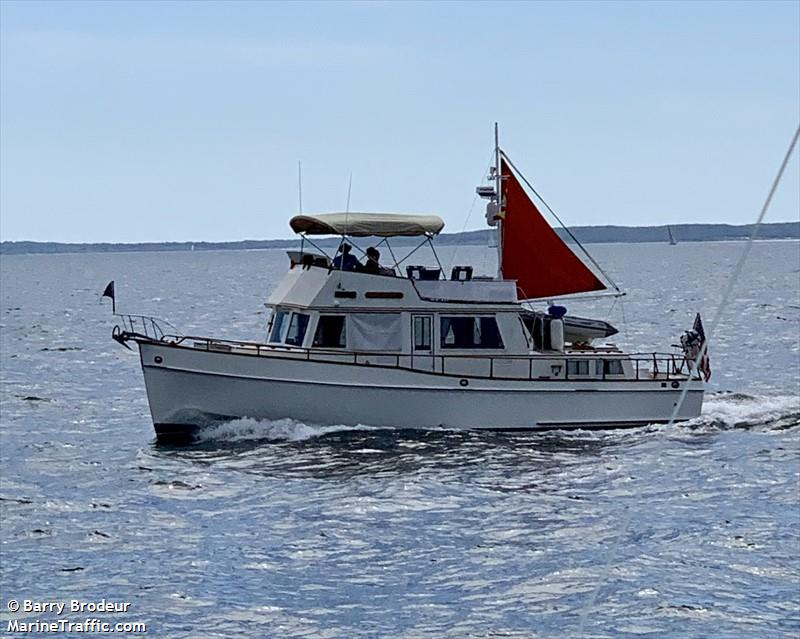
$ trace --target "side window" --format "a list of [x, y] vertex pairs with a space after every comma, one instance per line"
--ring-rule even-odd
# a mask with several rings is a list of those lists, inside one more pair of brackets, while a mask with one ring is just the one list
[[441, 332], [441, 347], [447, 349], [499, 349], [504, 348], [495, 317], [442, 317], [440, 326]]
[[302, 346], [306, 332], [310, 316], [302, 313], [293, 313], [285, 340], [285, 344], [296, 346]]
[[590, 371], [590, 360], [568, 360], [568, 375], [573, 376], [588, 376]]
[[476, 334], [476, 347], [494, 349], [501, 349], [504, 347], [495, 317], [482, 317], [476, 318], [475, 323], [477, 329]]
[[283, 341], [282, 337], [284, 329], [286, 325], [286, 321], [289, 315], [289, 311], [279, 311], [273, 316], [272, 323], [272, 328], [269, 339], [270, 342], [281, 342]]
[[603, 362], [605, 370], [605, 374], [612, 375], [623, 375], [624, 373], [622, 361], [617, 359], [611, 360], [604, 360]]
[[432, 346], [431, 331], [431, 317], [427, 316], [415, 316], [413, 321], [414, 349], [416, 351], [430, 351]]
[[346, 344], [346, 329], [345, 316], [320, 315], [312, 346], [328, 348], [344, 348]]

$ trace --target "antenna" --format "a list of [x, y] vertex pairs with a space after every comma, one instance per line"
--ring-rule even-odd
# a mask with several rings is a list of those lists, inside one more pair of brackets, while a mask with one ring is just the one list
[[[347, 196], [345, 214], [345, 218], [344, 231], [342, 235], [342, 243], [344, 243], [348, 228], [348, 222], [352, 185], [352, 173], [351, 171], [349, 178]], [[339, 272], [341, 273], [344, 267], [344, 254], [343, 252], [340, 258]], [[339, 277], [339, 286], [341, 281], [341, 274]], [[340, 248], [342, 246], [340, 243]]]
[[503, 280], [502, 258], [503, 254], [503, 227], [504, 217], [501, 174], [498, 123], [494, 122], [495, 151], [495, 169], [494, 174], [497, 203], [498, 222], [497, 227], [498, 268], [498, 279]]
[[299, 204], [298, 211], [301, 215], [303, 211], [302, 198], [302, 168], [301, 161], [298, 160], [298, 192]]

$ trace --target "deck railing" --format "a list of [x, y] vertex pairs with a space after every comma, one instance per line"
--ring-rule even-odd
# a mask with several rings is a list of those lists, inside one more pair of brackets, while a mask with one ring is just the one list
[[[290, 347], [253, 342], [183, 335], [164, 334], [157, 320], [135, 316], [140, 328], [142, 319], [149, 320], [145, 329], [156, 335], [144, 334], [155, 341], [208, 351], [229, 352], [258, 356], [268, 356], [309, 361], [344, 363], [362, 366], [420, 371], [467, 379], [490, 379], [539, 381], [588, 380], [630, 381], [635, 380], [658, 380], [666, 382], [701, 378], [696, 371], [692, 371], [683, 355], [675, 353], [650, 353], [618, 354], [607, 351], [572, 353], [545, 353], [533, 355], [488, 355], [445, 354], [427, 355], [361, 351], [356, 352], [331, 349]], [[587, 374], [570, 373], [570, 362], [619, 361], [624, 368], [628, 362], [632, 368], [619, 373], [609, 372], [605, 364]], [[511, 362], [527, 362], [527, 374], [516, 376], [497, 374], [498, 362], [507, 365]], [[478, 359], [489, 364], [488, 374], [464, 372], [464, 368], [455, 366], [457, 362]], [[534, 365], [543, 362], [553, 369], [558, 367], [558, 372], [548, 376], [536, 375]]]
[[168, 330], [173, 331], [177, 330], [174, 326], [165, 320], [160, 319], [148, 316], [127, 314], [115, 314], [121, 324], [115, 327], [115, 334], [122, 334], [127, 333], [133, 335], [140, 335], [158, 341], [166, 341], [168, 337], [175, 338], [175, 335], [170, 335], [162, 326], [168, 327]]

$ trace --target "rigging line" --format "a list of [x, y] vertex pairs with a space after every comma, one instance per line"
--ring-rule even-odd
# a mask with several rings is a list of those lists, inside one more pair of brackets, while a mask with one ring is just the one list
[[[464, 234], [475, 205], [479, 198], [476, 192], [466, 218], [461, 230], [458, 235], [448, 267], [448, 271], [455, 262], [456, 256], [461, 246]], [[486, 166], [490, 170], [492, 166], [491, 158], [495, 156], [495, 151], [493, 150], [489, 161]], [[482, 182], [485, 176], [489, 171], [484, 170], [479, 181]]]
[[606, 316], [606, 320], [607, 322], [610, 318], [612, 313], [617, 303], [618, 299], [619, 298], [615, 297], [611, 306], [608, 310]]
[[[348, 228], [348, 221], [351, 195], [352, 181], [352, 171], [349, 177], [345, 214], [344, 231], [342, 234], [342, 240], [340, 244], [340, 250], [345, 242]], [[341, 272], [343, 271], [344, 263], [344, 254], [342, 250], [342, 257], [340, 261], [339, 274], [340, 272], [339, 279], [337, 283], [337, 287], [340, 286], [341, 280]]]
[[620, 307], [625, 341], [630, 349], [631, 345], [627, 321], [625, 313], [624, 300], [620, 299]]
[[[352, 179], [353, 175], [351, 171], [349, 178], [347, 197], [346, 206], [346, 219], [349, 214], [351, 195], [352, 183]], [[347, 218], [345, 224], [345, 229], [347, 226]]]
[[461, 246], [462, 239], [475, 205], [479, 198], [479, 196], [475, 195], [468, 211], [467, 216], [461, 230], [458, 234], [448, 266], [448, 271], [456, 261], [457, 253]]
[[302, 171], [301, 162], [302, 161], [298, 160], [298, 196], [299, 204], [298, 211], [301, 216], [303, 211], [302, 196]]
[[588, 258], [594, 266], [606, 279], [611, 284], [615, 290], [620, 291], [616, 283], [603, 269], [585, 248], [544, 199], [535, 189], [532, 185], [506, 154], [501, 149], [501, 155], [509, 164], [533, 193], [538, 198], [548, 211], [558, 222], [569, 236], [577, 245]]
[[[696, 357], [694, 365], [696, 371], [707, 351], [708, 344], [716, 329], [745, 263], [754, 242], [757, 237], [761, 225], [800, 136], [800, 124], [794, 135], [771, 187], [746, 244], [723, 293], [721, 301], [716, 310], [702, 347]], [[686, 384], [673, 411], [670, 421], [671, 424], [675, 419], [688, 391], [688, 384]]]
[[[701, 361], [707, 352], [707, 346], [717, 327], [747, 258], [782, 177], [800, 136], [800, 125], [799, 125], [788, 148], [749, 237], [740, 257], [733, 270], [714, 315], [702, 347], [695, 358], [693, 370], [698, 370]], [[589, 613], [594, 606], [599, 591], [606, 581], [610, 565], [614, 560], [622, 541], [631, 523], [633, 515], [632, 510], [629, 506], [627, 515], [620, 532], [608, 554], [601, 578], [591, 595], [589, 601], [581, 614], [578, 631], [578, 636], [582, 636], [585, 624]], [[689, 377], [675, 406], [669, 421], [659, 434], [673, 424], [683, 404], [689, 389], [692, 374], [690, 370]]]

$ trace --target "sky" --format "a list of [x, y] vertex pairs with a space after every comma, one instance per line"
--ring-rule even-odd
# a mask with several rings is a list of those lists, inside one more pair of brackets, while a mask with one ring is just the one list
[[[351, 179], [350, 210], [439, 214], [450, 232], [484, 227], [483, 201], [475, 201], [474, 188], [482, 183], [493, 151], [493, 122], [499, 122], [501, 146], [567, 225], [652, 225], [690, 223], [753, 223], [800, 119], [800, 2], [437, 2], [291, 3], [269, 2], [16, 2], [0, 1], [0, 239], [68, 242], [219, 241], [292, 237], [287, 220], [299, 211], [298, 162], [302, 163], [303, 212], [344, 211]], [[793, 221], [800, 216], [799, 164], [796, 152], [766, 221]]]

